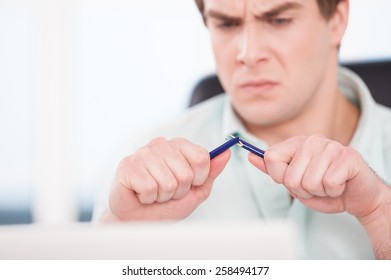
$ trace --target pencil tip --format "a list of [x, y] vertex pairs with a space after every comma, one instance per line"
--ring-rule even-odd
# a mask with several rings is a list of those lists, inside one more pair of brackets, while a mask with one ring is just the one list
[[226, 140], [234, 139], [235, 138], [239, 138], [239, 133], [236, 132], [232, 134], [228, 134], [228, 137], [227, 135]]

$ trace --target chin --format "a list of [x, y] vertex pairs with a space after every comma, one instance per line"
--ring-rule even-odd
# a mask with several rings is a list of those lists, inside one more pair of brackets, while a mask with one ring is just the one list
[[257, 106], [257, 108], [242, 108], [238, 115], [242, 120], [245, 124], [250, 124], [254, 126], [267, 127], [282, 124], [285, 120], [283, 114], [282, 116], [283, 109], [269, 108], [266, 109], [261, 106]]

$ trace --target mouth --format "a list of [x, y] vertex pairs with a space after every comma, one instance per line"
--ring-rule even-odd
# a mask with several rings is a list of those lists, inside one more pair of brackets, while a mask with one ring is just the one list
[[278, 83], [274, 81], [268, 80], [256, 80], [252, 81], [247, 81], [243, 83], [241, 83], [239, 87], [243, 90], [250, 93], [260, 94], [264, 94], [273, 89], [278, 85]]

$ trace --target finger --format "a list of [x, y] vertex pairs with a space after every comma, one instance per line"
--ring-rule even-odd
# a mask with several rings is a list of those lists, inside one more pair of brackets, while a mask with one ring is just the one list
[[[264, 159], [258, 156], [251, 153], [248, 154], [248, 159], [250, 163], [251, 163], [257, 168], [266, 174], [268, 174], [265, 161]], [[286, 189], [292, 198], [297, 198], [297, 195], [292, 192], [288, 189]], [[268, 151], [265, 151], [265, 155], [267, 152]]]
[[172, 199], [180, 199], [185, 196], [188, 192], [191, 186], [193, 179], [193, 172], [190, 165], [185, 158], [181, 153], [177, 152], [176, 154], [166, 157], [165, 161], [167, 165], [175, 177], [177, 182], [177, 187], [175, 192], [172, 197]]
[[[320, 135], [314, 135], [316, 136], [304, 137], [305, 136], [294, 137], [269, 148], [265, 156], [266, 167], [268, 172], [276, 182], [284, 184], [292, 194], [307, 199], [318, 193], [322, 194], [323, 188], [321, 184], [313, 185], [311, 181], [306, 181], [304, 177], [308, 174], [307, 168], [311, 165], [312, 159], [324, 151], [326, 145], [328, 142], [326, 138]], [[309, 191], [311, 188], [314, 189], [315, 194]], [[317, 180], [322, 181], [319, 178]]]
[[358, 153], [349, 147], [344, 147], [337, 159], [334, 161], [332, 163], [327, 170], [323, 180], [323, 185], [324, 183], [326, 193], [331, 197], [337, 197], [341, 196], [345, 189], [347, 182], [356, 176], [359, 172], [356, 164], [359, 160]]
[[117, 180], [120, 186], [131, 191], [135, 192], [138, 199], [141, 203], [145, 204], [149, 204], [155, 202], [157, 198], [158, 192], [158, 185], [157, 183], [145, 167], [139, 162], [138, 162], [136, 157], [132, 156], [123, 159], [120, 163], [118, 168], [117, 175]]
[[205, 182], [200, 186], [192, 186], [188, 196], [189, 202], [195, 207], [205, 200], [206, 200], [210, 193], [215, 180], [221, 173], [224, 169], [230, 158], [231, 154], [230, 150], [227, 150], [213, 159], [210, 164], [210, 170], [207, 178]]
[[174, 141], [169, 141], [161, 137], [159, 137], [154, 139], [145, 147], [141, 149], [138, 154], [143, 160], [148, 171], [157, 183], [158, 185], [157, 202], [164, 202], [174, 198], [183, 197], [190, 187], [189, 179], [190, 181], [192, 178], [192, 171], [189, 164], [184, 156], [181, 152], [179, 147], [181, 142], [188, 143], [186, 149], [194, 149], [195, 145], [187, 141], [178, 139], [177, 143]]
[[210, 162], [210, 168], [207, 180], [204, 184], [213, 184], [214, 180], [219, 176], [224, 169], [229, 160], [231, 156], [231, 154], [230, 150], [228, 150], [216, 157], [212, 160]]
[[248, 153], [248, 158], [249, 162], [255, 166], [257, 168], [263, 172], [267, 174], [268, 174], [267, 171], [266, 164], [264, 159], [254, 154], [250, 153]]
[[337, 142], [333, 141], [329, 141], [323, 150], [323, 152], [315, 153], [304, 175], [302, 182], [303, 188], [312, 194], [317, 196], [324, 197], [328, 195], [324, 187], [324, 177], [330, 165], [335, 159], [339, 157], [340, 153], [341, 153], [342, 145]]
[[288, 168], [286, 174], [287, 185], [291, 188], [293, 192], [297, 194], [304, 199], [308, 199], [315, 195], [320, 196], [325, 196], [326, 194], [323, 185], [323, 176], [335, 154], [334, 150], [338, 148], [338, 143], [331, 141], [320, 135], [315, 135], [307, 138], [298, 150]]
[[306, 199], [310, 199], [313, 195], [303, 188], [302, 183], [303, 177], [309, 164], [311, 160], [310, 155], [307, 150], [300, 150], [292, 159], [288, 166], [286, 170], [283, 184], [287, 187], [290, 192], [297, 195], [297, 196]]
[[[175, 193], [178, 185], [178, 183], [174, 175], [167, 164], [165, 159], [169, 157], [175, 157], [177, 151], [171, 147], [170, 143], [164, 137], [158, 137], [153, 139], [150, 143], [143, 147], [138, 150], [134, 157], [135, 161], [137, 161], [140, 166], [144, 166], [147, 171], [156, 183], [157, 185], [157, 196], [155, 201], [160, 202], [164, 202], [170, 200]], [[138, 191], [139, 196], [145, 194], [142, 186], [140, 191]]]
[[194, 144], [184, 139], [176, 138], [171, 141], [176, 148], [181, 152], [190, 166], [193, 174], [191, 185], [195, 186], [199, 186], [203, 184], [206, 180], [208, 176], [210, 168], [210, 159], [208, 151], [202, 147]]
[[158, 187], [158, 192], [156, 202], [163, 202], [167, 201], [171, 199], [175, 193], [177, 189], [178, 183], [174, 175], [171, 170], [167, 165], [164, 159], [160, 159], [156, 161], [155, 160], [154, 164], [150, 164], [146, 167], [148, 171], [157, 183]]
[[272, 146], [266, 151], [265, 150], [264, 160], [267, 172], [276, 183], [281, 184], [284, 182], [285, 173], [287, 168], [300, 144], [304, 138], [302, 137], [295, 137], [287, 140], [283, 142], [276, 144]]

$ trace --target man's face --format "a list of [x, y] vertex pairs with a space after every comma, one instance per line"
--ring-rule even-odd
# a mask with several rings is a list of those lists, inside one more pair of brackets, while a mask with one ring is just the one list
[[281, 124], [293, 120], [315, 104], [319, 104], [322, 93], [327, 91], [330, 66], [336, 63], [337, 46], [340, 42], [336, 35], [331, 21], [326, 21], [321, 15], [315, 0], [204, 0], [206, 22], [210, 32], [219, 77], [226, 91], [230, 95], [234, 109], [248, 126], [260, 126], [267, 127]]

